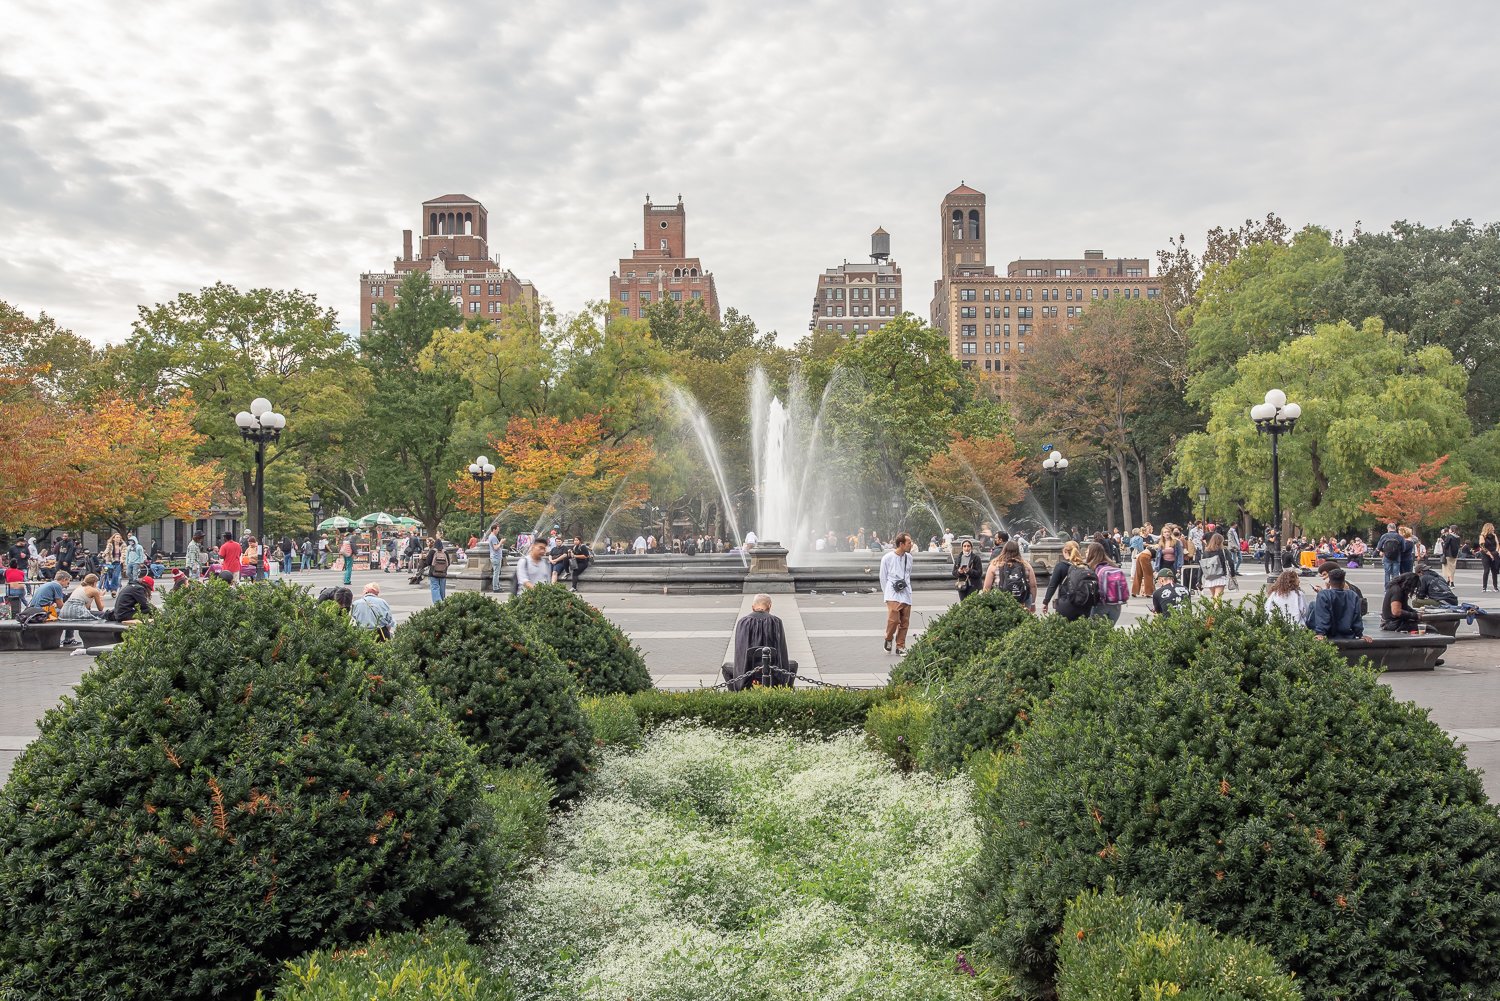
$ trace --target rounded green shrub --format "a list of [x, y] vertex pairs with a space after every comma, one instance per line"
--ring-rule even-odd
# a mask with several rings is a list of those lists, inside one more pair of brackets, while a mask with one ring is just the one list
[[1396, 701], [1368, 668], [1352, 666], [1331, 646], [1300, 626], [1268, 620], [1261, 609], [1214, 604], [1196, 605], [1137, 627], [1063, 671], [1047, 704], [1024, 731], [1017, 753], [998, 759], [993, 785], [981, 794], [987, 841], [979, 880], [990, 916], [986, 944], [1035, 986], [1047, 987], [1066, 901], [1113, 878], [1123, 892], [1182, 903], [1187, 917], [1262, 943], [1299, 978], [1309, 998], [1350, 1001], [1399, 997], [1458, 998], [1483, 996], [1500, 980], [1500, 818], [1460, 750], [1417, 706]]
[[885, 754], [904, 772], [925, 765], [934, 708], [930, 700], [913, 695], [883, 702], [872, 707], [865, 721], [866, 736], [871, 746]]
[[1182, 917], [1182, 907], [1113, 892], [1112, 887], [1102, 892], [1086, 891], [1069, 903], [1060, 940], [1056, 979], [1057, 1001], [1138, 1001], [1143, 998], [1200, 998], [1206, 1001], [1297, 1001], [1303, 996], [1295, 979], [1283, 971], [1265, 948], [1232, 936], [1220, 936], [1210, 928]]
[[1008, 592], [993, 590], [977, 593], [955, 604], [934, 619], [891, 672], [890, 679], [893, 684], [917, 684], [949, 679], [960, 673], [993, 642], [1032, 617]]
[[542, 584], [521, 592], [507, 603], [511, 611], [553, 649], [576, 681], [581, 693], [588, 695], [630, 694], [652, 688], [652, 680], [643, 657], [625, 634], [596, 608], [561, 584]]
[[1036, 704], [1050, 696], [1054, 677], [1070, 663], [1106, 642], [1113, 632], [1107, 619], [1086, 617], [1071, 621], [1057, 614], [1039, 617], [1031, 617], [971, 661], [968, 669], [937, 693], [926, 764], [935, 770], [949, 772], [961, 769], [976, 751], [1005, 748], [1014, 742]]
[[480, 1001], [510, 1001], [516, 996], [507, 978], [488, 969], [485, 954], [469, 942], [461, 929], [439, 919], [421, 930], [388, 936], [377, 935], [356, 947], [318, 951], [289, 964], [277, 984], [274, 1001]]
[[593, 739], [569, 675], [549, 646], [504, 606], [478, 592], [462, 591], [410, 617], [386, 647], [390, 660], [408, 664], [427, 681], [429, 689], [463, 734], [478, 748], [480, 759], [487, 765], [512, 768], [531, 762], [538, 764], [555, 785], [557, 801], [571, 800], [581, 791], [593, 750]]
[[316, 604], [297, 587], [229, 587], [216, 582], [175, 592], [162, 610], [103, 658], [42, 722], [41, 735], [20, 757], [0, 797], [0, 997], [246, 998], [273, 979], [281, 963], [316, 947], [354, 942], [376, 931], [406, 928], [440, 913], [478, 924], [489, 909], [496, 869], [475, 757], [412, 673], [396, 662], [377, 666], [375, 645], [331, 604]]
[[641, 722], [627, 695], [606, 695], [602, 696], [585, 696], [580, 701], [581, 707], [588, 718], [596, 746], [601, 747], [617, 746], [631, 748], [639, 746], [642, 738]]

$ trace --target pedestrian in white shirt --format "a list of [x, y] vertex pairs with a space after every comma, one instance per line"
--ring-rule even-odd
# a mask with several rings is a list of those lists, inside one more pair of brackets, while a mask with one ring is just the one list
[[884, 649], [891, 653], [893, 640], [897, 657], [904, 654], [912, 604], [911, 589], [912, 551], [913, 543], [908, 533], [898, 533], [894, 541], [894, 548], [883, 556], [880, 565], [880, 582], [888, 613], [885, 634]]
[[551, 582], [551, 564], [546, 558], [547, 544], [543, 541], [533, 541], [529, 547], [528, 554], [519, 560], [516, 567], [516, 577], [519, 590], [526, 590], [537, 585]]
[[635, 539], [632, 547], [635, 554], [642, 555], [646, 553], [647, 547], [647, 541], [644, 536], [638, 535]]

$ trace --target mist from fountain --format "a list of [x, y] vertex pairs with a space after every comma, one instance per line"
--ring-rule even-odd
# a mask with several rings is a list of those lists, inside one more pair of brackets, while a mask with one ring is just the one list
[[[732, 499], [733, 496], [718, 447], [717, 439], [705, 413], [691, 394], [679, 386], [669, 385], [669, 389], [678, 412], [694, 433], [718, 489], [723, 512], [732, 533], [733, 541], [737, 547], [743, 540]], [[741, 560], [746, 560], [742, 551]]]
[[972, 465], [960, 454], [955, 450], [954, 454], [971, 479], [974, 486], [978, 491], [983, 499], [982, 512], [996, 531], [1009, 531], [1006, 527], [1005, 522]]

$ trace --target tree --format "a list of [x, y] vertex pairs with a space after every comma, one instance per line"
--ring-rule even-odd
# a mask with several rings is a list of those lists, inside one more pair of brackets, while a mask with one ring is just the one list
[[4, 301], [0, 301], [0, 369], [29, 370], [28, 391], [53, 399], [75, 398], [85, 394], [88, 376], [98, 354], [90, 342], [64, 328], [44, 312], [34, 320]]
[[1343, 274], [1343, 253], [1326, 230], [1310, 226], [1297, 233], [1289, 245], [1268, 241], [1245, 246], [1229, 262], [1207, 266], [1191, 314], [1189, 361], [1194, 374], [1189, 384], [1189, 398], [1201, 406], [1231, 379], [1235, 361], [1253, 351], [1270, 351], [1291, 338], [1310, 333], [1316, 324], [1335, 319], [1334, 304]]
[[1471, 435], [1463, 404], [1467, 376], [1444, 347], [1414, 347], [1406, 336], [1385, 330], [1380, 321], [1372, 319], [1357, 328], [1346, 322], [1319, 325], [1312, 334], [1291, 341], [1270, 352], [1248, 354], [1236, 363], [1232, 382], [1212, 396], [1207, 430], [1187, 436], [1178, 446], [1176, 480], [1183, 487], [1207, 486], [1212, 496], [1237, 498], [1249, 512], [1265, 520], [1271, 515], [1270, 447], [1248, 418], [1249, 411], [1272, 388], [1280, 388], [1303, 409], [1294, 433], [1280, 443], [1281, 491], [1283, 506], [1309, 534], [1339, 533], [1358, 522], [1365, 501], [1378, 481], [1371, 468], [1408, 468], [1460, 448]]
[[1450, 456], [1446, 454], [1404, 473], [1392, 473], [1375, 466], [1373, 470], [1386, 484], [1372, 492], [1372, 499], [1363, 505], [1362, 509], [1383, 521], [1405, 523], [1416, 529], [1435, 526], [1447, 521], [1463, 506], [1469, 488], [1467, 483], [1454, 484], [1448, 476], [1438, 474]]
[[367, 475], [371, 498], [381, 506], [410, 512], [432, 533], [453, 508], [452, 473], [469, 461], [463, 457], [463, 442], [456, 435], [460, 406], [472, 396], [464, 374], [421, 360], [438, 331], [458, 329], [464, 320], [460, 308], [443, 290], [433, 285], [425, 272], [413, 271], [399, 284], [395, 305], [380, 304], [370, 327], [361, 339], [361, 351], [372, 375], [374, 391], [368, 405], [366, 428], [371, 447]]
[[1023, 460], [1016, 457], [1016, 443], [1010, 435], [1002, 433], [973, 439], [955, 431], [944, 450], [933, 455], [918, 472], [918, 478], [939, 502], [959, 503], [975, 511], [980, 519], [997, 519], [1002, 511], [1023, 499], [1027, 488]]
[[721, 322], [716, 322], [700, 301], [685, 304], [668, 299], [656, 302], [646, 309], [646, 318], [653, 338], [668, 350], [679, 351], [711, 361], [724, 362], [738, 351], [749, 350], [764, 353], [775, 349], [775, 332], [762, 335], [753, 321], [732, 307], [727, 309]]
[[[579, 534], [589, 535], [588, 529], [578, 523], [584, 515], [603, 513], [603, 502], [631, 478], [643, 473], [654, 457], [648, 442], [638, 439], [623, 443], [612, 442], [602, 432], [602, 420], [595, 415], [566, 421], [553, 417], [513, 418], [504, 432], [489, 443], [498, 472], [485, 497], [501, 512], [510, 513], [528, 522], [544, 516], [571, 523]], [[450, 483], [461, 510], [478, 513], [478, 485], [462, 471]], [[638, 505], [646, 500], [643, 484], [627, 484], [624, 503]]]
[[1408, 334], [1416, 345], [1438, 344], [1447, 348], [1470, 375], [1467, 410], [1477, 428], [1490, 428], [1500, 421], [1500, 291], [1496, 287], [1496, 275], [1500, 273], [1500, 223], [1478, 226], [1466, 219], [1447, 228], [1397, 221], [1388, 233], [1358, 233], [1345, 249], [1346, 273], [1340, 306], [1342, 315], [1354, 322], [1370, 316], [1380, 316], [1387, 328]]
[[368, 375], [358, 364], [333, 310], [320, 307], [315, 296], [296, 290], [251, 289], [245, 293], [223, 282], [151, 307], [141, 307], [124, 350], [110, 355], [123, 367], [114, 375], [115, 391], [127, 398], [143, 397], [160, 405], [189, 392], [198, 405], [193, 427], [203, 437], [195, 456], [203, 462], [219, 461], [233, 480], [234, 491], [245, 498], [248, 525], [257, 522], [254, 446], [240, 438], [233, 416], [257, 397], [267, 397], [288, 420], [280, 441], [267, 447], [267, 467], [292, 462], [342, 442], [358, 425], [369, 390]]

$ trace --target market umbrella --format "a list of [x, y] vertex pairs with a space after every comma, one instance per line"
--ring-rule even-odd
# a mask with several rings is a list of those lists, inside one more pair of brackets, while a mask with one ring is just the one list
[[396, 519], [392, 516], [383, 512], [374, 512], [359, 519], [355, 524], [361, 528], [367, 528], [377, 526], [392, 526], [396, 524]]
[[401, 527], [422, 527], [422, 522], [417, 519], [407, 516], [402, 516], [395, 519], [395, 525]]
[[328, 518], [319, 523], [317, 527], [320, 530], [347, 529], [355, 526], [355, 523], [346, 517], [336, 515]]

